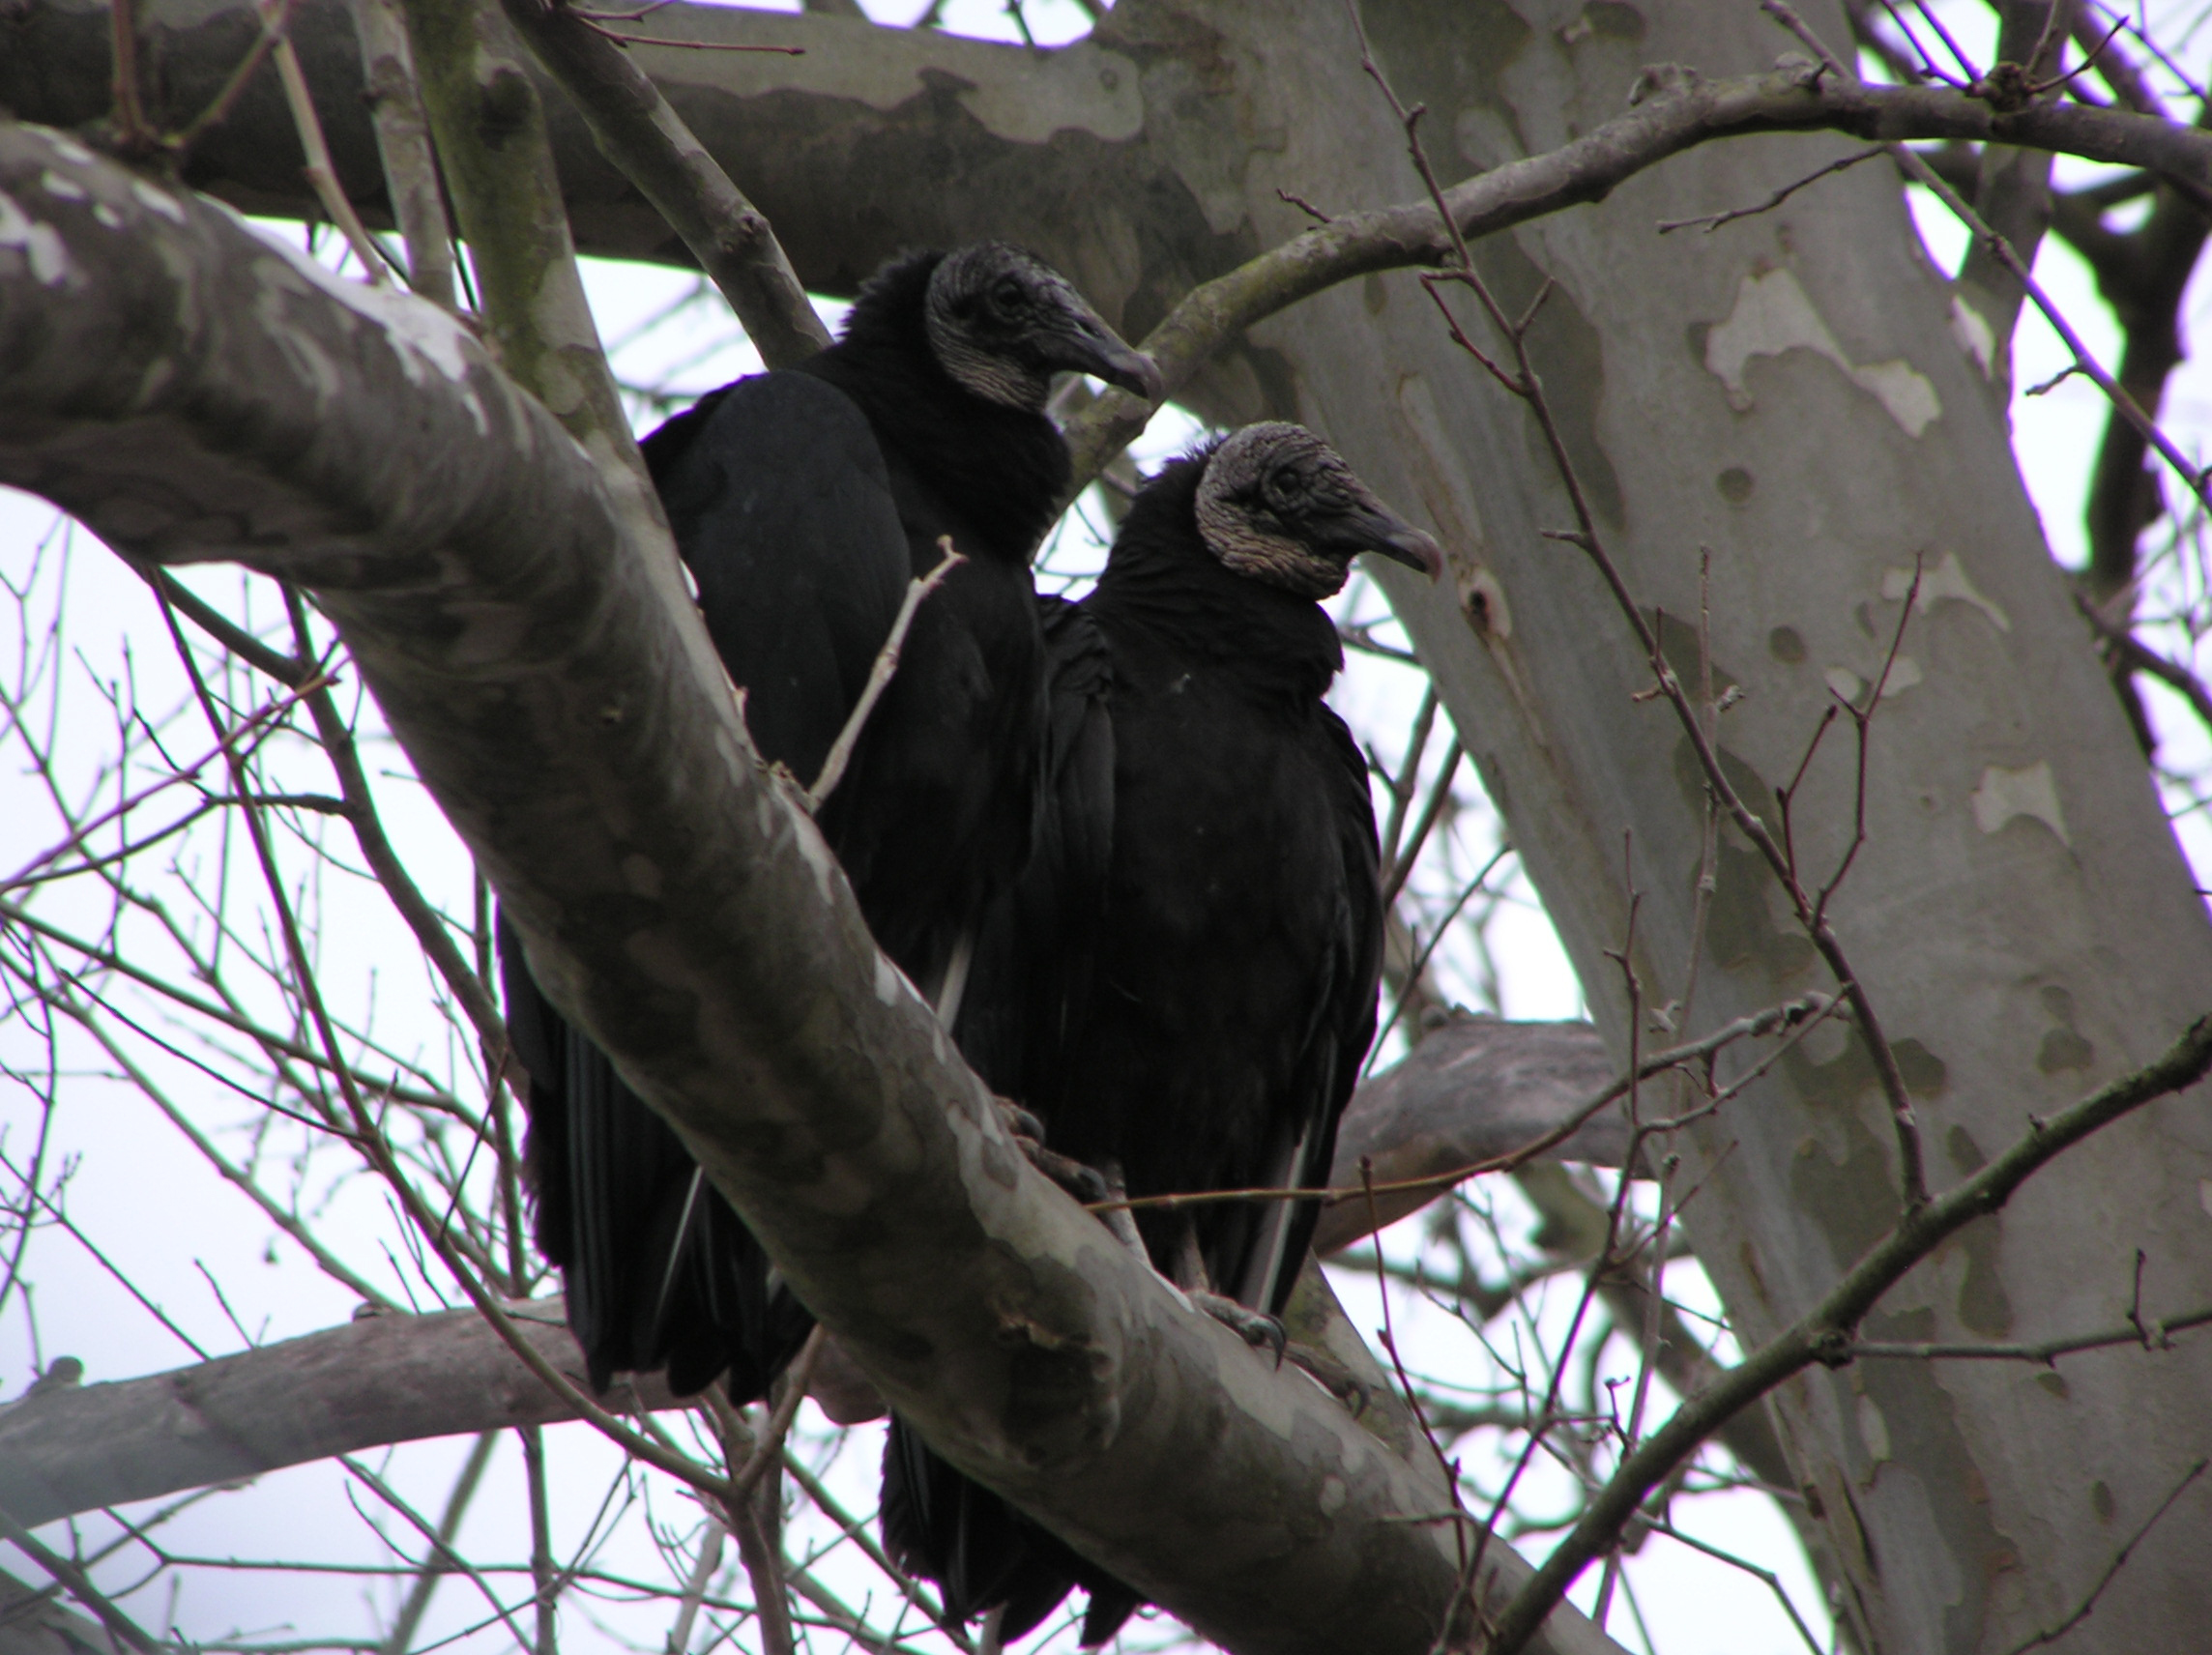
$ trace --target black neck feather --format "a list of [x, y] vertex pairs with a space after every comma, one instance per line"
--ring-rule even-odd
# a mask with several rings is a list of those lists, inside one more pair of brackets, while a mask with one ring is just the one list
[[1196, 499], [1210, 450], [1172, 462], [1147, 483], [1133, 504], [1092, 597], [1086, 601], [1105, 617], [1127, 616], [1192, 652], [1229, 664], [1257, 686], [1318, 700], [1343, 663], [1342, 648], [1331, 618], [1313, 600], [1227, 568], [1206, 544], [1196, 518]]
[[1026, 565], [1049, 526], [1071, 471], [1065, 444], [1045, 415], [986, 400], [958, 384], [942, 367], [929, 344], [926, 308], [929, 279], [944, 254], [928, 251], [904, 255], [880, 271], [861, 290], [838, 343], [800, 366], [835, 386], [860, 405], [891, 462], [902, 461], [950, 508], [973, 524], [984, 543], [960, 550]]

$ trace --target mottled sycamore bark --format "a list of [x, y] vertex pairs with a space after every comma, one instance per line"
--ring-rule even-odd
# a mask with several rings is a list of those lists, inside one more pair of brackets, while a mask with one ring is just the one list
[[[1832, 693], [1863, 696], [1902, 621], [1900, 667], [1872, 724], [1863, 849], [1832, 910], [1845, 950], [1894, 1036], [1939, 1188], [1972, 1172], [2040, 1115], [2149, 1060], [2212, 1001], [2212, 933], [2017, 478], [1991, 383], [1999, 323], [1925, 262], [1889, 175], [1861, 166], [1713, 234], [1656, 235], [1655, 222], [1758, 203], [1848, 149], [1788, 127], [2072, 148], [2205, 184], [2206, 134], [2119, 112], [2038, 105], [2008, 115], [1937, 87], [1876, 95], [1805, 74], [1800, 46], [1747, 8], [1370, 0], [1368, 28], [1448, 188], [1506, 197], [1474, 257], [1510, 310], [1556, 283], [1531, 343], [1574, 464], [1633, 593], [1694, 682], [1700, 547], [1712, 548], [1710, 656], [1716, 684], [1744, 692], [1720, 728], [1721, 760], [1741, 794], [1763, 804], [1792, 773]], [[1237, 0], [1124, 0], [1090, 44], [1047, 55], [876, 30], [830, 17], [655, 15], [809, 45], [796, 61], [640, 52], [676, 107], [773, 221], [809, 285], [842, 289], [897, 245], [1012, 233], [1071, 272], [1126, 334], [1148, 334], [1184, 294], [1308, 228], [1278, 189], [1338, 216], [1419, 199], [1419, 184], [1339, 11]], [[1264, 322], [1235, 305], [1221, 314], [1245, 331], [1188, 379], [1182, 394], [1214, 419], [1291, 415], [1317, 426], [1393, 500], [1416, 503], [1452, 552], [1455, 582], [1434, 592], [1384, 577], [1578, 967], [1616, 1059], [1626, 1054], [1626, 1002], [1607, 953], [1627, 938], [1626, 830], [1642, 907], [1634, 959], [1649, 1005], [1684, 998], [1698, 950], [1687, 1034], [1810, 989], [1832, 990], [1750, 847], [1724, 828], [1711, 912], [1697, 923], [1705, 796], [1667, 707], [1632, 699], [1649, 678], [1625, 621], [1579, 552], [1543, 537], [1573, 518], [1527, 413], [1452, 348], [1416, 285], [1380, 257], [1353, 280]], [[2212, 1350], [2085, 1354], [2043, 1376], [2003, 1365], [1894, 1362], [1800, 1374], [1776, 1394], [1783, 1433], [1871, 1649], [2008, 1648], [2075, 1609], [2212, 1437]], [[2122, 1122], [1950, 1240], [1873, 1309], [1869, 1338], [2032, 1341], [2109, 1322], [2144, 1250], [2146, 1314], [2181, 1310], [2212, 1269], [2212, 1135], [2200, 1090]], [[1737, 1106], [1683, 1136], [1690, 1237], [1750, 1344], [1803, 1316], [1899, 1215], [1895, 1150], [1868, 1052], [1841, 1029], [1824, 1031]], [[2115, 1646], [2161, 1647], [2199, 1611], [2212, 1501], [2194, 1490], [2135, 1548], [2096, 1624]], [[104, 108], [97, 14], [45, 0], [0, 27], [58, 56], [44, 92], [0, 53], [0, 99]], [[583, 246], [665, 254], [672, 239], [555, 118], [554, 142]], [[1821, 878], [1851, 841], [1857, 770], [1848, 740], [1830, 740], [1794, 800], [1798, 855]], [[172, 55], [217, 78], [249, 14], [204, 1], [153, 14]], [[282, 206], [299, 189], [229, 132], [189, 164], [234, 199]], [[333, 140], [374, 194], [366, 131]], [[1840, 47], [1841, 16], [1813, 6], [1811, 24]], [[343, 84], [336, 32], [318, 62]]]
[[[921, 999], [874, 948], [840, 872], [785, 781], [759, 762], [696, 613], [623, 537], [627, 520], [599, 471], [450, 317], [410, 295], [340, 285], [198, 200], [155, 187], [39, 129], [0, 125], [0, 189], [28, 228], [0, 252], [0, 479], [43, 494], [129, 554], [163, 565], [225, 557], [303, 585], [331, 618], [420, 775], [492, 880], [548, 991], [618, 1061], [752, 1224], [780, 1268], [882, 1392], [960, 1467], [1008, 1495], [1210, 1637], [1242, 1651], [1427, 1650], [1459, 1594], [1455, 1544], [1433, 1458], [1389, 1449], [1331, 1398], [1190, 1308], [1027, 1163]], [[1490, 1546], [1478, 1590], [1500, 1600], [1528, 1575], [1517, 1555]], [[1554, 1650], [1610, 1647], [1568, 1611], [1543, 1640]]]

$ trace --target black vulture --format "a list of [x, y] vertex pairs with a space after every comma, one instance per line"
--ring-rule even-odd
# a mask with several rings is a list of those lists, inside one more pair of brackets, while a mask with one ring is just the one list
[[[1042, 410], [1053, 373], [1077, 369], [1156, 397], [1158, 369], [1121, 341], [1056, 271], [1009, 245], [991, 243], [894, 259], [864, 285], [836, 344], [797, 367], [741, 380], [706, 396], [641, 445], [759, 751], [810, 784], [855, 705], [912, 578], [936, 568], [943, 536], [967, 559], [917, 610], [895, 672], [819, 818], [879, 944], [948, 1015], [982, 906], [1027, 860], [1038, 802], [1045, 722], [1045, 660], [1029, 564], [1070, 475], [1065, 445]], [[568, 1315], [597, 1388], [618, 1372], [665, 1370], [672, 1390], [687, 1395], [726, 1373], [735, 1401], [761, 1395], [812, 1326], [734, 1212], [705, 1181], [672, 1131], [623, 1084], [609, 1060], [538, 992], [514, 931], [503, 924], [499, 945], [511, 1041], [530, 1081], [530, 1164], [540, 1250], [564, 1271]]]
[[[1165, 468], [1139, 492], [1094, 592], [1075, 605], [1041, 599], [1053, 663], [1051, 770], [1035, 857], [985, 923], [960, 1025], [960, 1042], [980, 1074], [1039, 1116], [1054, 1150], [1121, 1175], [1130, 1195], [1325, 1185], [1339, 1120], [1375, 1031], [1383, 920], [1367, 768], [1348, 729], [1322, 698], [1343, 660], [1337, 632], [1319, 601], [1341, 590], [1353, 555], [1371, 551], [1435, 575], [1441, 564], [1435, 540], [1388, 510], [1325, 443], [1295, 424], [1251, 425]], [[1184, 1288], [1219, 1293], [1266, 1318], [1281, 1313], [1309, 1247], [1320, 1204], [1273, 1202], [1139, 1211], [1136, 1224], [1153, 1266]], [[894, 1420], [887, 1459], [886, 1531], [895, 1555], [941, 1582], [960, 1609], [989, 1609], [970, 1589], [1029, 1540], [1027, 1522], [914, 1453], [913, 1436]], [[1092, 1590], [1084, 1641], [1103, 1642], [1136, 1604], [1135, 1594], [1077, 1574]], [[1019, 1636], [1054, 1605], [1007, 1601], [1001, 1635]]]

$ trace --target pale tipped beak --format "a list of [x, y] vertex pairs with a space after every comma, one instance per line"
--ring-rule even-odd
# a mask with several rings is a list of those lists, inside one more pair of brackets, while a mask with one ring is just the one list
[[1049, 348], [1051, 366], [1087, 373], [1156, 404], [1163, 394], [1164, 383], [1160, 370], [1148, 355], [1129, 346], [1099, 319], [1089, 314], [1068, 317], [1066, 330], [1058, 334]]
[[1098, 378], [1141, 397], [1149, 403], [1157, 404], [1163, 395], [1164, 380], [1160, 370], [1150, 357], [1109, 335], [1096, 354], [1095, 363], [1089, 370]]
[[1440, 578], [1443, 572], [1444, 561], [1440, 543], [1427, 533], [1408, 525], [1368, 549], [1423, 574], [1433, 581]]
[[1443, 555], [1436, 539], [1378, 503], [1354, 508], [1332, 517], [1318, 538], [1347, 558], [1359, 553], [1374, 553], [1436, 579], [1443, 572]]

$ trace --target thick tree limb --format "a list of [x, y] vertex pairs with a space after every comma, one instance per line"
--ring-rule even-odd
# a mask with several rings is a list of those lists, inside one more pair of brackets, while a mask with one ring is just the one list
[[[1154, 180], [1169, 164], [1148, 147], [1140, 68], [1158, 43], [1133, 40], [1148, 19], [1116, 12], [1093, 40], [1044, 52], [826, 17], [674, 3], [654, 12], [655, 35], [722, 44], [800, 45], [803, 58], [637, 46], [629, 49], [703, 144], [779, 228], [800, 279], [812, 290], [844, 291], [902, 242], [1004, 233], [1025, 234], [1046, 256], [1062, 256], [1086, 201]], [[1834, 130], [1883, 141], [1945, 138], [2044, 150], [2151, 169], [2199, 187], [2212, 185], [2212, 132], [2120, 110], [2052, 102], [2009, 111], [1945, 87], [1848, 84], [1802, 69], [1703, 81], [1690, 66], [1646, 70], [1637, 106], [1554, 153], [1507, 164], [1451, 191], [1464, 233], [1472, 237], [1608, 193], [1624, 179], [1697, 142], [1748, 132]], [[0, 25], [0, 102], [24, 118], [66, 127], [101, 120], [108, 111], [106, 9], [88, 0], [30, 0]], [[580, 118], [551, 109], [551, 135], [581, 248], [592, 253], [688, 262], [683, 241], [596, 149]], [[314, 209], [288, 160], [289, 125], [268, 88], [255, 87], [187, 162], [186, 181], [252, 210], [306, 217]], [[155, 118], [173, 126], [201, 107], [259, 32], [252, 0], [162, 1], [144, 8], [146, 32], [160, 43], [164, 75]], [[373, 222], [382, 185], [367, 119], [342, 108], [363, 79], [341, 0], [303, 0], [288, 30], [309, 70], [340, 178]], [[1135, 278], [1152, 291], [1128, 326], [1148, 326], [1170, 295], [1126, 266], [1075, 273], [1112, 319]], [[1433, 211], [1403, 207], [1399, 254], [1344, 274], [1435, 259], [1446, 249]], [[1235, 236], [1215, 236], [1195, 277], [1218, 275], [1258, 248]], [[1300, 257], [1326, 259], [1327, 225]], [[1337, 223], [1373, 228], [1378, 215], [1359, 214]], [[807, 141], [788, 141], [798, 120]]]
[[[1460, 235], [1470, 242], [1576, 205], [1600, 202], [1628, 178], [1683, 150], [1722, 136], [1824, 129], [1883, 140], [1953, 138], [2081, 155], [2153, 168], [2201, 183], [2212, 181], [2212, 133], [2117, 111], [2042, 103], [2009, 114], [1962, 94], [1935, 88], [1872, 86], [1801, 68], [1711, 81], [1678, 65], [1645, 70], [1629, 111], [1557, 149], [1496, 167], [1460, 183], [1443, 196]], [[1226, 342], [1267, 315], [1353, 276], [1380, 270], [1441, 262], [1454, 247], [1435, 207], [1418, 202], [1339, 217], [1190, 292], [1144, 341], [1172, 396]], [[1150, 411], [1126, 392], [1111, 392], [1068, 428], [1079, 478], [1086, 478], [1142, 429]]]
[[831, 342], [766, 218], [745, 197], [626, 51], [568, 6], [545, 0], [504, 0], [506, 14], [544, 68], [562, 86], [602, 148], [670, 224], [732, 307], [748, 337], [771, 367], [791, 365]]
[[[367, 1447], [574, 1418], [574, 1413], [534, 1377], [474, 1310], [418, 1316], [391, 1313], [197, 1366], [138, 1379], [52, 1389], [0, 1408], [0, 1506], [33, 1525], [82, 1512], [229, 1481]], [[1393, 1172], [1441, 1146], [1451, 1166], [1514, 1149], [1555, 1126], [1613, 1076], [1595, 1032], [1584, 1024], [1519, 1024], [1463, 1016], [1432, 1033], [1417, 1057], [1363, 1085], [1347, 1116], [1346, 1137]], [[1317, 1277], [1289, 1312], [1295, 1336], [1358, 1370], [1377, 1395], [1362, 1422], [1410, 1454], [1419, 1447], [1384, 1376]], [[551, 1364], [583, 1387], [585, 1365], [568, 1333], [560, 1298], [517, 1303], [510, 1312]], [[1629, 1136], [1616, 1105], [1550, 1154], [1616, 1165]], [[679, 1406], [656, 1378], [644, 1383], [636, 1399], [649, 1408]], [[1351, 1203], [1329, 1215], [1367, 1234], [1367, 1210]], [[838, 1414], [840, 1420], [881, 1417], [881, 1402]], [[1382, 1198], [1385, 1223], [1407, 1198]]]
[[[397, 1442], [568, 1419], [571, 1414], [472, 1309], [431, 1315], [377, 1314], [328, 1330], [171, 1372], [125, 1381], [56, 1387], [0, 1407], [0, 1506], [29, 1527], [98, 1508], [247, 1479], [286, 1466]], [[510, 1306], [514, 1319], [550, 1362], [584, 1385], [585, 1364], [567, 1327], [562, 1301], [556, 1296]], [[678, 1406], [657, 1379], [642, 1383], [638, 1397], [648, 1408]]]
[[[1331, 1399], [1192, 1311], [1021, 1157], [923, 1001], [877, 953], [836, 865], [784, 784], [758, 762], [699, 620], [655, 558], [626, 555], [618, 506], [556, 423], [498, 373], [474, 339], [422, 301], [337, 285], [198, 201], [163, 190], [50, 133], [0, 126], [0, 180], [23, 229], [0, 249], [0, 479], [44, 494], [130, 554], [159, 564], [230, 557], [313, 591], [425, 783], [492, 879], [546, 987], [673, 1125], [816, 1314], [933, 1446], [1215, 1639], [1240, 1650], [1427, 1650], [1460, 1594], [1451, 1525], [1413, 1521], [1443, 1509], [1435, 1468], [1392, 1455]], [[1488, 1546], [1479, 1592], [1499, 1602], [1529, 1573], [1503, 1545]], [[1543, 1636], [1560, 1650], [1608, 1647], [1586, 1623], [1562, 1611]]]
[[[1360, 1086], [1341, 1124], [1331, 1186], [1359, 1187], [1364, 1159], [1377, 1186], [1432, 1177], [1512, 1153], [1565, 1123], [1577, 1110], [1613, 1082], [1616, 1072], [1594, 1028], [1582, 1023], [1518, 1023], [1462, 1014], [1430, 1032], [1405, 1060]], [[1449, 1185], [1414, 1190], [1378, 1191], [1372, 1202], [1351, 1200], [1324, 1209], [1316, 1234], [1315, 1249], [1324, 1257], [1441, 1197]], [[1617, 1102], [1590, 1118], [1543, 1157], [1615, 1167], [1626, 1155], [1630, 1134], [1625, 1112]]]

